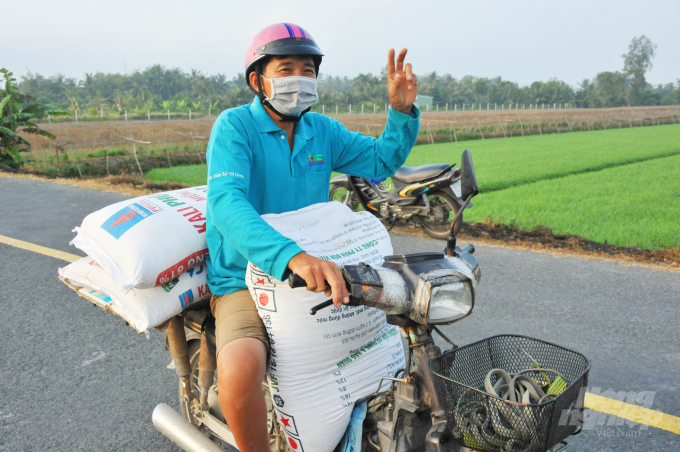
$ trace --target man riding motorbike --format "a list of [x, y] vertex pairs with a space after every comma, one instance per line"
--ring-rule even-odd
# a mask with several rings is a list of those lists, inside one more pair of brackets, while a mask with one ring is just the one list
[[258, 33], [248, 48], [245, 64], [246, 84], [257, 95], [251, 104], [224, 111], [214, 124], [207, 152], [208, 176], [207, 238], [210, 255], [208, 262], [208, 282], [212, 292], [211, 309], [216, 320], [218, 390], [220, 407], [241, 451], [265, 452], [270, 450], [266, 430], [266, 408], [261, 386], [266, 370], [270, 341], [244, 281], [247, 262], [251, 262], [265, 272], [283, 281], [291, 271], [306, 280], [308, 290], [332, 296], [336, 308], [349, 301], [340, 271], [335, 264], [308, 255], [293, 241], [279, 234], [260, 217], [264, 214], [291, 211], [328, 200], [329, 175], [334, 171], [372, 178], [390, 177], [405, 161], [418, 135], [420, 111], [413, 105], [417, 92], [417, 81], [410, 64], [403, 65], [407, 50], [403, 48], [395, 60], [394, 48], [388, 52], [388, 92], [392, 108], [383, 134], [378, 139], [349, 131], [340, 122], [308, 111], [318, 99], [316, 79], [323, 54], [310, 34], [296, 24], [280, 23], [268, 27]]

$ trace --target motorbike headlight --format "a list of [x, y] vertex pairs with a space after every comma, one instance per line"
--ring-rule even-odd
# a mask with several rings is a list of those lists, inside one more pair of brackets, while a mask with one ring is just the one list
[[450, 323], [466, 316], [470, 313], [473, 307], [473, 294], [471, 286], [468, 282], [456, 282], [432, 287], [431, 295], [427, 317], [427, 324], [441, 324]]

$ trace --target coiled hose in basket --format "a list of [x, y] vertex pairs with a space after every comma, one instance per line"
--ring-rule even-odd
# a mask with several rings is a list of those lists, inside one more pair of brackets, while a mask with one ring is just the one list
[[[538, 404], [555, 397], [567, 387], [563, 374], [551, 369], [533, 368], [510, 374], [502, 369], [494, 369], [487, 374], [484, 382], [486, 391], [493, 396], [474, 401], [474, 390], [468, 390], [459, 398], [455, 411], [455, 422], [462, 432], [466, 443], [476, 448], [487, 450], [502, 450], [506, 451], [531, 450], [536, 447], [539, 440], [536, 434], [537, 420], [532, 409], [503, 402], [506, 401], [525, 404]], [[525, 375], [540, 373], [550, 385], [546, 389], [535, 379]], [[554, 379], [548, 379], [547, 374], [555, 375]], [[497, 382], [491, 384], [495, 376]]]

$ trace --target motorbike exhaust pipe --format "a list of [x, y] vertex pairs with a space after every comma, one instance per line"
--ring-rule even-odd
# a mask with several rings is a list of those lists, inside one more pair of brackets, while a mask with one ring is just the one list
[[168, 405], [163, 402], [155, 407], [152, 416], [152, 420], [155, 428], [185, 451], [190, 452], [223, 452], [223, 449], [219, 447]]

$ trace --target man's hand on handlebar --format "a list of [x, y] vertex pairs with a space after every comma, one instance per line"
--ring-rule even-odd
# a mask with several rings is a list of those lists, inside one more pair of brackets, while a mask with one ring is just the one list
[[307, 290], [314, 292], [323, 292], [327, 297], [333, 295], [333, 304], [337, 308], [349, 302], [349, 298], [345, 283], [340, 270], [335, 263], [323, 260], [312, 256], [302, 252], [293, 257], [288, 263], [288, 267], [291, 271], [304, 279], [307, 284]]

